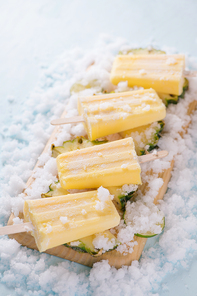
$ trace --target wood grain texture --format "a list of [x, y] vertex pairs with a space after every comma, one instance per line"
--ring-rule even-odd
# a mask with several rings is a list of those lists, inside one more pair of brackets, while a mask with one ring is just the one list
[[[133, 260], [139, 260], [147, 240], [147, 238], [143, 238], [135, 236], [135, 240], [138, 244], [134, 246], [133, 252], [126, 255], [124, 255], [115, 250], [107, 252], [102, 255], [97, 257], [92, 256], [87, 253], [80, 253], [74, 250], [63, 245], [47, 250], [46, 253], [56, 256], [85, 265], [91, 267], [96, 262], [103, 260], [108, 260], [110, 265], [119, 268], [123, 265], [130, 265]], [[38, 250], [34, 238], [30, 232], [24, 232], [22, 233], [9, 235], [9, 237], [16, 240], [22, 245], [32, 249]], [[162, 199], [167, 189], [174, 163], [175, 162], [171, 160], [170, 167], [159, 174], [159, 177], [163, 179], [164, 182], [157, 195], [154, 200], [155, 204]], [[47, 152], [50, 147], [51, 143], [56, 140], [56, 136], [59, 131], [60, 127], [57, 126], [54, 130], [50, 138], [47, 143], [43, 153]], [[197, 105], [197, 101], [193, 101], [189, 106], [188, 111], [188, 115], [191, 115]], [[26, 184], [28, 188], [34, 182], [34, 178], [30, 177]], [[144, 183], [141, 187], [141, 191], [144, 192], [146, 191], [148, 184]], [[12, 225], [14, 216], [12, 213], [9, 219], [8, 225]], [[61, 118], [65, 117], [66, 111], [62, 114]], [[39, 166], [39, 160], [36, 164], [35, 169]], [[189, 125], [189, 123], [184, 129], [186, 131]], [[23, 218], [22, 212], [19, 217]]]
[[24, 223], [9, 225], [2, 227], [0, 227], [0, 235], [6, 235], [13, 234], [17, 233], [26, 232], [30, 230], [33, 230], [33, 226], [31, 222], [26, 222], [28, 223]]
[[82, 116], [74, 116], [70, 118], [59, 118], [51, 121], [51, 125], [59, 125], [72, 123], [76, 123], [85, 122], [85, 121]]

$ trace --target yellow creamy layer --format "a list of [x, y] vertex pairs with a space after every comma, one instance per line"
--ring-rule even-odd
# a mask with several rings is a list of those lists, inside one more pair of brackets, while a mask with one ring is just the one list
[[26, 200], [24, 206], [24, 216], [26, 221], [31, 221], [34, 227], [33, 235], [35, 238], [39, 251], [42, 252], [50, 248], [94, 234], [109, 229], [118, 225], [120, 221], [120, 218], [118, 213], [110, 198], [106, 201], [104, 203], [102, 210], [97, 206], [101, 202], [98, 197], [97, 190], [86, 192], [66, 195], [34, 200]]
[[141, 184], [141, 176], [140, 178], [141, 169], [139, 165], [132, 138], [128, 138], [116, 141], [96, 146], [61, 154], [57, 158], [57, 163], [59, 179], [62, 187], [66, 189], [75, 189], [98, 188], [101, 186], [105, 187], [114, 186], [120, 186], [126, 184]]
[[155, 121], [162, 120], [166, 115], [166, 109], [162, 101], [158, 96], [156, 92], [152, 89], [148, 89], [146, 90], [142, 90], [111, 94], [87, 97], [80, 97], [78, 101], [78, 110], [79, 114], [83, 116], [86, 122], [85, 126], [90, 140], [94, 140], [100, 137], [119, 132], [133, 128], [151, 123]]
[[113, 84], [117, 85], [121, 81], [128, 81], [128, 86], [132, 87], [135, 86], [141, 86], [145, 88], [153, 88], [158, 92], [179, 95], [183, 92], [182, 91], [184, 80], [183, 73], [185, 66], [185, 59], [184, 55], [120, 55], [115, 58], [112, 69], [110, 79]]

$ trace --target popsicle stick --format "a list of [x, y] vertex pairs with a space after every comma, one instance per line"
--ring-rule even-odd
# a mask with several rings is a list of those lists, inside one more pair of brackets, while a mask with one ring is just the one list
[[3, 227], [0, 227], [0, 235], [6, 235], [13, 234], [17, 233], [26, 232], [33, 230], [33, 226], [31, 222], [25, 222], [27, 223], [15, 224]]
[[197, 71], [188, 71], [184, 70], [183, 75], [186, 77], [197, 77]]
[[155, 152], [147, 154], [142, 156], [138, 156], [139, 163], [143, 163], [155, 160], [156, 159], [158, 159], [166, 157], [168, 155], [168, 151], [164, 150], [160, 151], [156, 151], [158, 152], [154, 153]]
[[85, 122], [82, 116], [73, 116], [75, 117], [67, 118], [59, 118], [51, 121], [51, 125], [59, 125], [72, 123], [76, 123]]

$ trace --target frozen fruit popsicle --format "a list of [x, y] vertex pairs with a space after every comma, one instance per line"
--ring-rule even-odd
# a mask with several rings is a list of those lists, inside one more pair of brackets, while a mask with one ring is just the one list
[[24, 216], [26, 221], [31, 222], [34, 228], [32, 232], [39, 250], [41, 253], [47, 249], [85, 237], [109, 229], [118, 225], [120, 221], [120, 217], [116, 209], [111, 200], [110, 195], [106, 196], [106, 192], [104, 192], [104, 198], [99, 190], [59, 196], [44, 199], [30, 200], [26, 200], [24, 206]]
[[88, 97], [80, 97], [78, 101], [78, 112], [83, 118], [85, 122], [85, 127], [88, 134], [90, 140], [94, 140], [100, 137], [104, 136], [151, 123], [155, 121], [162, 120], [166, 115], [166, 109], [162, 101], [158, 96], [156, 92], [152, 89], [148, 89], [146, 90], [142, 90], [112, 94], [101, 95]]
[[175, 55], [169, 55], [161, 54], [159, 55], [120, 55], [116, 57], [114, 62], [112, 68], [110, 79], [113, 84], [117, 85], [121, 81], [128, 81], [128, 85], [131, 87], [136, 86], [140, 86], [146, 88], [154, 88], [157, 92], [177, 95], [181, 94], [183, 89], [184, 77], [183, 75], [185, 66], [185, 59], [184, 55], [179, 54]]
[[75, 189], [98, 188], [101, 186], [107, 187], [114, 186], [119, 186], [125, 184], [141, 184], [141, 178], [140, 176], [141, 170], [135, 150], [134, 144], [132, 138], [127, 138], [125, 139], [116, 141], [96, 146], [89, 147], [83, 149], [61, 154], [56, 158], [57, 162], [58, 171], [61, 187], [67, 189]]

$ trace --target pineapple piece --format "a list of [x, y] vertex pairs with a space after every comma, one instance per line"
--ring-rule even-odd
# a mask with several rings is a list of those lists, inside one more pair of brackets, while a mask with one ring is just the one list
[[184, 78], [183, 91], [181, 95], [180, 94], [179, 98], [184, 98], [185, 93], [189, 88], [189, 82], [187, 78]]
[[94, 141], [90, 141], [83, 137], [78, 137], [72, 140], [63, 142], [63, 145], [61, 146], [55, 146], [53, 143], [51, 147], [52, 153], [52, 157], [56, 158], [59, 154], [72, 151], [89, 147], [96, 145], [102, 144], [107, 142], [107, 140], [101, 141], [96, 140]]
[[161, 133], [163, 129], [165, 124], [164, 121], [157, 121], [159, 122], [154, 122], [150, 124], [139, 127], [121, 132], [120, 134], [123, 138], [132, 137], [134, 142], [137, 155], [143, 155], [147, 152], [146, 151], [150, 152], [154, 149], [158, 148], [157, 143], [160, 137], [161, 137]]
[[168, 94], [158, 93], [159, 97], [161, 98], [163, 102], [166, 106], [166, 107], [170, 104], [177, 104], [179, 100], [179, 98], [184, 98], [185, 94], [185, 93], [188, 89], [189, 87], [189, 83], [188, 79], [184, 78], [183, 90], [182, 94], [178, 96], [179, 95], [174, 95]]
[[[137, 185], [124, 185], [120, 187], [120, 186], [107, 187], [108, 191], [109, 189], [110, 194], [114, 196], [113, 200], [112, 200], [117, 209], [121, 215], [123, 210], [124, 212], [126, 204], [128, 200], [130, 200], [134, 197], [138, 187]], [[123, 189], [125, 188], [126, 190]]]
[[101, 85], [100, 87], [100, 82], [96, 79], [93, 80], [88, 82], [87, 84], [82, 81], [84, 80], [81, 80], [75, 83], [71, 86], [70, 91], [71, 95], [73, 93], [77, 93], [82, 91], [86, 89], [95, 88], [96, 88], [96, 92], [101, 92], [102, 90]]
[[106, 240], [111, 243], [112, 246], [108, 251], [114, 250], [120, 243], [114, 235], [108, 230], [105, 231], [97, 234], [94, 234], [75, 241], [65, 244], [66, 247], [69, 247], [79, 252], [88, 253], [93, 256], [101, 256], [104, 250], [103, 249], [99, 249], [94, 246], [94, 240], [99, 236], [103, 236], [108, 239]]
[[47, 193], [42, 193], [41, 196], [43, 198], [49, 197], [58, 196], [69, 194], [69, 192], [65, 189], [61, 187], [59, 179], [58, 181], [51, 184], [50, 183], [49, 190]]
[[179, 96], [177, 95], [166, 94], [162, 93], [158, 93], [158, 95], [165, 105], [167, 108], [169, 104], [177, 104], [179, 99]]
[[119, 50], [119, 55], [124, 55], [128, 54], [139, 55], [154, 54], [166, 54], [166, 52], [164, 51], [158, 50], [152, 47], [148, 48], [149, 47], [145, 48], [137, 48], [131, 49], [120, 51]]

